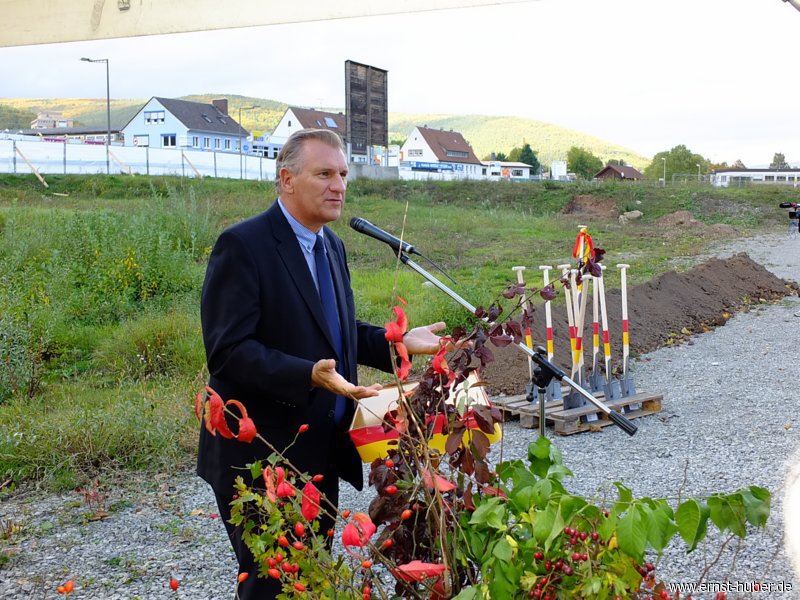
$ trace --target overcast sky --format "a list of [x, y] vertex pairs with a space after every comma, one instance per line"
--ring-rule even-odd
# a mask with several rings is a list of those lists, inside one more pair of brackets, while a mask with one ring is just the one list
[[241, 94], [306, 106], [344, 107], [344, 61], [350, 59], [389, 70], [389, 112], [508, 115], [534, 118], [590, 134], [649, 156], [681, 144], [715, 162], [742, 160], [748, 166], [767, 165], [778, 151], [791, 163], [800, 163], [800, 73], [800, 12], [782, 0], [542, 0], [523, 3], [421, 13], [218, 31], [0, 49], [0, 98], [105, 97], [104, 67], [78, 61], [81, 56], [110, 59], [111, 98], [174, 97], [197, 93]]

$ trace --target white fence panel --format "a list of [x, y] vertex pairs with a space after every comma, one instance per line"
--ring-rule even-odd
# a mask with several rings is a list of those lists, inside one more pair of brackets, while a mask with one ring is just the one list
[[[256, 180], [275, 180], [275, 159], [221, 152], [208, 152], [192, 149], [173, 149], [121, 146], [111, 145], [109, 156], [109, 167], [112, 174], [123, 174], [166, 175], [192, 177], [196, 176]], [[102, 145], [41, 141], [36, 139], [23, 139], [0, 139], [0, 173], [28, 174], [32, 172], [23, 156], [43, 175], [52, 174], [91, 174], [106, 173], [106, 147]]]

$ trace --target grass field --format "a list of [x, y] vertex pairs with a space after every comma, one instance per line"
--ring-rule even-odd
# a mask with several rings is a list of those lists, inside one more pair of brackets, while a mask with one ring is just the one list
[[[109, 470], [155, 468], [192, 458], [196, 437], [193, 397], [206, 378], [199, 320], [199, 297], [207, 256], [223, 227], [267, 208], [275, 197], [271, 183], [165, 178], [86, 176], [49, 177], [50, 188], [44, 191], [32, 177], [0, 175], [0, 483], [38, 481], [56, 489], [71, 488]], [[389, 249], [346, 226], [351, 216], [360, 216], [412, 242], [458, 281], [453, 289], [474, 304], [488, 304], [514, 277], [511, 266], [569, 263], [578, 223], [589, 225], [597, 246], [607, 249], [606, 263], [629, 262], [634, 285], [670, 268], [673, 256], [700, 253], [709, 240], [687, 231], [669, 235], [655, 221], [676, 210], [689, 210], [703, 223], [728, 223], [745, 235], [784, 228], [785, 215], [777, 203], [795, 199], [791, 189], [774, 186], [724, 191], [698, 186], [655, 188], [647, 185], [478, 182], [434, 183], [360, 180], [351, 183], [343, 219], [332, 226], [347, 246], [360, 318], [381, 324], [389, 319], [395, 290], [407, 299], [411, 325], [445, 319], [451, 326], [468, 322], [470, 316], [443, 293], [423, 285], [420, 276], [397, 264]], [[559, 212], [573, 196], [586, 194], [613, 199], [620, 210], [642, 210], [643, 219], [623, 226], [615, 219], [583, 221]], [[612, 268], [607, 287], [617, 286]]]

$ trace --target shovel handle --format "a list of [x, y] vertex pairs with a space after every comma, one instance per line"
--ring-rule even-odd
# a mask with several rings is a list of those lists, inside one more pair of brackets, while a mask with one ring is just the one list
[[621, 414], [613, 410], [607, 413], [609, 418], [613, 422], [630, 436], [633, 436], [637, 432], [638, 428], [631, 421]]

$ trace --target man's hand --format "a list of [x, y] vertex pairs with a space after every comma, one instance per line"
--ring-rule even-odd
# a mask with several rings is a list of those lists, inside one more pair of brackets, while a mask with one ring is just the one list
[[349, 382], [336, 371], [336, 361], [333, 359], [322, 359], [315, 364], [312, 370], [311, 381], [313, 386], [325, 389], [337, 395], [354, 398], [357, 400], [368, 397], [377, 396], [379, 391], [383, 387], [379, 384], [374, 384], [370, 386], [357, 386]]
[[[436, 334], [446, 328], [445, 322], [438, 322], [425, 326], [417, 327], [410, 330], [406, 333], [403, 339], [404, 344], [411, 355], [418, 354], [423, 354], [432, 355], [438, 353], [442, 346], [442, 338]], [[447, 342], [447, 351], [471, 345], [471, 342], [461, 342], [454, 344]]]

